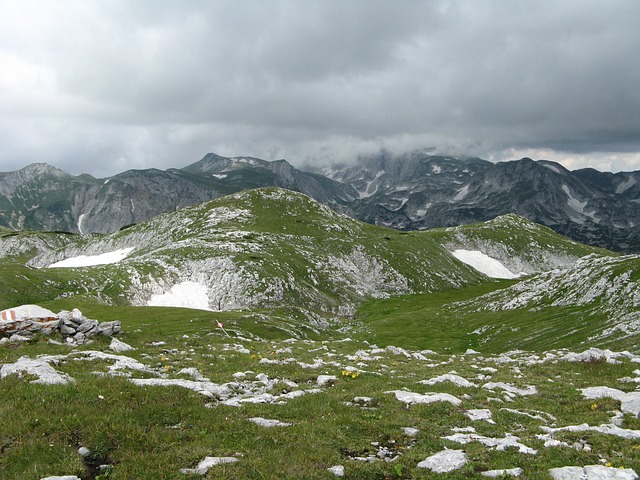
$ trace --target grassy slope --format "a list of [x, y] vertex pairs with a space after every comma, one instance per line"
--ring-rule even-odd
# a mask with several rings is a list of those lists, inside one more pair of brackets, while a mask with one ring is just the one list
[[[358, 310], [358, 319], [364, 324], [360, 338], [368, 338], [383, 345], [398, 344], [412, 348], [441, 351], [462, 352], [469, 348], [485, 352], [498, 352], [516, 349], [541, 351], [552, 348], [584, 348], [594, 346], [640, 350], [638, 334], [624, 335], [619, 332], [603, 334], [619, 312], [626, 312], [628, 324], [640, 315], [640, 303], [627, 300], [634, 293], [627, 291], [618, 294], [617, 304], [607, 305], [606, 292], [583, 304], [569, 300], [573, 295], [585, 297], [600, 290], [599, 285], [607, 285], [611, 292], [617, 280], [632, 286], [640, 277], [640, 260], [636, 257], [620, 257], [604, 250], [579, 244], [515, 215], [505, 215], [489, 222], [420, 232], [452, 248], [480, 249], [494, 255], [520, 259], [523, 264], [535, 265], [547, 256], [547, 261], [567, 261], [588, 255], [611, 255], [610, 267], [593, 267], [580, 275], [557, 275], [545, 284], [538, 281], [536, 276], [520, 281], [495, 281], [465, 288], [446, 290], [423, 295], [414, 295], [369, 301]], [[535, 295], [538, 300], [524, 301], [520, 308], [510, 309], [500, 308], [484, 309], [489, 300], [499, 306], [506, 304], [515, 298]]]
[[483, 352], [500, 352], [518, 349], [533, 351], [542, 351], [555, 348], [573, 348], [584, 349], [594, 346], [603, 348], [624, 349], [640, 353], [640, 340], [637, 334], [629, 336], [614, 335], [596, 339], [591, 338], [611, 325], [607, 322], [610, 315], [580, 306], [550, 306], [538, 309], [524, 308], [494, 312], [473, 309], [455, 302], [476, 301], [480, 295], [510, 283], [504, 282], [424, 295], [417, 295], [369, 301], [358, 310], [358, 318], [363, 325], [362, 333], [357, 336], [384, 345], [395, 344], [417, 349], [430, 349], [441, 352], [461, 353], [469, 348]]
[[[481, 326], [483, 321], [475, 317], [469, 318], [460, 316], [457, 312], [448, 312], [443, 309], [451, 303], [472, 298], [509, 285], [514, 281], [503, 280], [460, 289], [453, 289], [430, 294], [404, 296], [366, 302], [358, 311], [357, 318], [362, 323], [362, 331], [357, 337], [369, 340], [380, 345], [397, 345], [418, 350], [429, 349], [441, 352], [461, 353], [470, 348], [479, 350], [480, 346], [477, 337], [469, 334], [477, 328], [476, 319]], [[482, 350], [494, 351], [493, 345], [483, 345]], [[496, 318], [490, 318], [491, 324]]]
[[[607, 327], [608, 313], [591, 305], [549, 305], [549, 301], [512, 310], [485, 311], [472, 300], [496, 289], [493, 300], [517, 295], [510, 289], [499, 291], [515, 282], [488, 281], [447, 254], [440, 243], [470, 248], [507, 249], [511, 255], [528, 261], [550, 255], [572, 258], [605, 251], [578, 244], [519, 217], [508, 215], [486, 223], [424, 232], [400, 232], [358, 222], [333, 212], [302, 195], [278, 189], [260, 189], [233, 195], [156, 218], [108, 236], [85, 237], [22, 232], [7, 237], [21, 245], [32, 245], [32, 249], [51, 250], [70, 245], [80, 250], [98, 242], [104, 252], [133, 244], [138, 248], [130, 258], [121, 264], [81, 269], [29, 269], [20, 264], [33, 253], [23, 253], [21, 257], [0, 260], [0, 286], [3, 290], [1, 309], [23, 303], [42, 303], [65, 297], [64, 308], [101, 309], [100, 304], [125, 305], [132, 289], [129, 270], [134, 267], [141, 275], [170, 280], [172, 273], [156, 261], [177, 265], [218, 256], [228, 256], [258, 279], [251, 288], [256, 292], [276, 284], [283, 285], [281, 296], [244, 312], [228, 313], [230, 318], [256, 321], [265, 328], [315, 337], [314, 329], [306, 328], [309, 313], [336, 319], [335, 312], [346, 301], [357, 304], [368, 296], [355, 293], [358, 282], [366, 282], [367, 270], [351, 277], [337, 274], [328, 257], [345, 259], [357, 248], [384, 261], [384, 271], [390, 266], [405, 276], [412, 290], [432, 293], [403, 296], [388, 291], [389, 299], [370, 299], [357, 313], [355, 322], [347, 315], [337, 324], [344, 332], [384, 344], [398, 344], [408, 347], [460, 352], [470, 348], [492, 352], [520, 348], [536, 350], [586, 345], [589, 338]], [[637, 349], [636, 335], [619, 340], [615, 336], [601, 339], [591, 344]], [[619, 267], [621, 274], [628, 270], [639, 276], [632, 256], [629, 265]]]
[[[246, 404], [240, 408], [221, 405], [203, 395], [178, 387], [141, 387], [130, 384], [126, 377], [98, 376], [91, 372], [105, 372], [111, 362], [62, 360], [55, 368], [72, 376], [76, 381], [68, 385], [40, 385], [28, 383], [29, 377], [10, 376], [0, 379], [0, 417], [4, 419], [0, 439], [0, 468], [4, 480], [75, 474], [86, 480], [92, 479], [75, 452], [80, 445], [90, 448], [98, 463], [112, 463], [107, 479], [156, 478], [170, 479], [193, 478], [179, 473], [180, 468], [193, 467], [206, 456], [237, 456], [239, 463], [214, 467], [206, 478], [289, 479], [335, 479], [326, 469], [334, 465], [344, 465], [349, 479], [385, 479], [482, 478], [479, 473], [488, 469], [522, 467], [526, 478], [546, 478], [548, 468], [608, 462], [640, 471], [640, 457], [636, 442], [593, 432], [559, 433], [555, 437], [570, 444], [581, 441], [589, 444], [592, 451], [578, 451], [569, 447], [543, 448], [543, 441], [535, 438], [549, 422], [508, 412], [502, 408], [553, 415], [558, 426], [607, 423], [618, 402], [611, 400], [586, 400], [577, 389], [601, 384], [628, 391], [633, 387], [616, 379], [631, 375], [637, 364], [624, 360], [618, 366], [601, 362], [527, 364], [524, 358], [514, 363], [497, 363], [494, 358], [475, 355], [469, 357], [429, 354], [426, 361], [378, 350], [372, 359], [364, 352], [372, 347], [362, 342], [300, 341], [289, 343], [273, 340], [228, 339], [215, 327], [215, 319], [229, 320], [228, 316], [175, 309], [110, 308], [92, 313], [104, 318], [122, 315], [124, 331], [120, 338], [138, 349], [125, 354], [155, 368], [155, 374], [173, 378], [190, 378], [176, 373], [184, 367], [195, 368], [216, 383], [233, 381], [232, 373], [251, 370], [249, 381], [258, 373], [294, 381], [304, 390], [314, 387], [319, 374], [336, 375], [336, 385], [280, 404]], [[415, 382], [453, 371], [480, 384], [489, 381], [537, 386], [538, 394], [501, 403], [488, 399], [503, 396], [499, 391], [458, 387], [448, 382], [426, 387]], [[479, 435], [501, 438], [508, 432], [517, 435], [522, 443], [540, 451], [536, 456], [509, 449], [501, 453], [474, 442], [463, 446], [441, 437], [452, 434], [452, 427], [474, 427]], [[464, 469], [444, 476], [417, 467], [418, 462], [445, 448], [465, 450], [470, 462]], [[41, 338], [31, 343], [0, 345], [1, 363], [10, 363], [25, 355], [49, 354], [68, 355], [70, 347], [51, 345]], [[405, 388], [417, 393], [442, 392], [465, 398], [459, 407], [443, 402], [408, 407], [387, 391]], [[349, 457], [376, 455], [378, 450], [371, 442], [379, 442], [401, 456], [396, 461], [363, 463]], [[490, 408], [496, 424], [471, 420], [463, 413], [470, 408]], [[292, 427], [262, 428], [247, 420], [254, 416], [294, 423]], [[261, 358], [283, 361], [292, 358], [309, 364], [321, 359], [328, 363], [317, 369], [303, 368], [296, 363], [260, 364]], [[360, 396], [372, 397], [370, 408], [345, 405]], [[75, 350], [108, 350], [106, 338]], [[626, 414], [622, 427], [640, 430], [640, 422]], [[256, 332], [254, 324], [246, 324], [237, 330], [245, 338]], [[245, 346], [250, 353], [234, 352], [225, 346], [236, 342]], [[346, 366], [364, 370], [355, 377], [341, 375]], [[403, 433], [401, 427], [419, 428], [415, 440]], [[498, 371], [482, 379], [475, 379], [485, 366]], [[280, 393], [290, 388], [278, 383], [269, 393]], [[132, 372], [134, 378], [151, 375]]]

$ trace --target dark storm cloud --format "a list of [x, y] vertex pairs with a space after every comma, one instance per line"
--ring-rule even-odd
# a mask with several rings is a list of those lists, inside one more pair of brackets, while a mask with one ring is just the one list
[[592, 164], [601, 168], [640, 169], [640, 64], [636, 61], [639, 33], [640, 3], [633, 1], [427, 1], [219, 1], [117, 0], [64, 2], [60, 0], [0, 2], [0, 171], [18, 168], [34, 161], [45, 161], [77, 173], [109, 174], [127, 168], [184, 166], [211, 150], [221, 154], [284, 158], [294, 163], [353, 159], [358, 153], [387, 148], [398, 151], [434, 145], [446, 151], [500, 159], [527, 151], [576, 166]]

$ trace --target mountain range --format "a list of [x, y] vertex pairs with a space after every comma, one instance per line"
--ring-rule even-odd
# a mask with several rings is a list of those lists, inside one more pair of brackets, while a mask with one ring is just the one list
[[25, 229], [90, 233], [110, 233], [159, 215], [236, 192], [261, 187], [282, 187], [303, 193], [332, 209], [368, 223], [406, 231], [445, 227], [489, 220], [504, 214], [515, 213], [580, 242], [621, 252], [640, 252], [640, 172], [609, 173], [588, 169], [569, 171], [556, 162], [526, 159], [495, 163], [476, 158], [459, 158], [431, 155], [427, 149], [396, 156], [382, 150], [379, 154], [360, 157], [356, 164], [304, 171], [295, 168], [284, 160], [269, 161], [250, 157], [227, 158], [210, 153], [197, 162], [180, 169], [158, 170], [130, 170], [105, 179], [98, 179], [86, 174], [74, 176], [46, 164], [32, 164], [16, 172], [0, 173], [0, 225], [15, 230]]

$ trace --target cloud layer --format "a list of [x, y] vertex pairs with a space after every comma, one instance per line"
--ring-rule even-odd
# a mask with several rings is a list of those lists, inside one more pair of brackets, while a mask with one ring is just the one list
[[110, 174], [130, 168], [181, 167], [211, 151], [224, 155], [251, 155], [263, 158], [285, 158], [295, 164], [349, 160], [382, 147], [398, 151], [434, 145], [444, 152], [500, 160], [524, 154], [561, 161], [573, 169], [588, 165], [610, 170], [640, 170], [640, 64], [637, 60], [639, 1], [562, 0], [551, 2], [472, 0], [451, 1], [311, 0], [184, 1], [158, 0], [25, 0], [0, 2], [0, 170], [7, 171], [41, 160], [75, 173]]

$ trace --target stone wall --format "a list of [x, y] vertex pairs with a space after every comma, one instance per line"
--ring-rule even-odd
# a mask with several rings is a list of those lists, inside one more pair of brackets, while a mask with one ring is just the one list
[[14, 320], [0, 321], [0, 337], [8, 337], [14, 340], [26, 340], [37, 334], [51, 335], [60, 334], [66, 343], [80, 344], [97, 335], [115, 336], [121, 331], [121, 321], [101, 322], [87, 318], [77, 308], [71, 311], [63, 310], [56, 315], [48, 317], [19, 318]]

